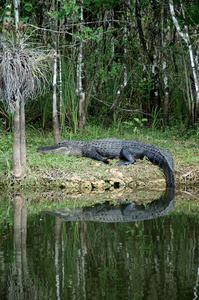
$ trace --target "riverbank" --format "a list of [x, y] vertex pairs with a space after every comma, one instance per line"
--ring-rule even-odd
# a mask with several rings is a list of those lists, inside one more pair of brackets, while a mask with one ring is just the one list
[[[115, 159], [111, 161], [111, 165], [107, 165], [91, 159], [82, 157], [70, 157], [53, 154], [43, 154], [37, 152], [37, 147], [43, 145], [53, 145], [52, 133], [29, 128], [27, 131], [27, 170], [25, 178], [20, 182], [13, 182], [10, 173], [12, 162], [12, 133], [0, 131], [1, 137], [2, 150], [0, 154], [0, 160], [1, 164], [0, 171], [0, 186], [3, 190], [12, 189], [38, 189], [42, 190], [49, 189], [63, 189], [67, 194], [76, 193], [88, 193], [92, 191], [98, 191], [128, 188], [132, 189], [139, 188], [165, 188], [165, 180], [162, 172], [160, 168], [150, 163], [147, 159], [141, 160], [138, 159], [134, 165], [122, 166], [118, 166]], [[87, 130], [78, 135], [67, 136], [68, 133], [63, 134], [63, 139], [69, 138], [74, 139], [84, 139], [101, 138], [113, 136], [120, 138], [131, 139], [138, 139], [148, 143], [157, 145], [166, 149], [173, 155], [175, 166], [175, 175], [176, 187], [186, 186], [190, 185], [199, 186], [199, 156], [198, 137], [193, 135], [189, 136], [180, 136], [175, 132], [158, 132], [143, 130], [141, 134], [140, 130], [133, 134], [129, 131], [119, 132], [120, 131], [108, 132], [96, 132], [88, 128]]]
[[[98, 191], [118, 189], [128, 188], [132, 189], [149, 188], [161, 189], [166, 187], [165, 178], [160, 168], [150, 163], [147, 159], [142, 160], [137, 160], [135, 164], [124, 166], [118, 166], [115, 159], [108, 165], [87, 158], [79, 157], [61, 157], [54, 154], [43, 154], [35, 153], [34, 156], [40, 162], [36, 165], [32, 164], [28, 166], [25, 178], [19, 182], [14, 182], [9, 174], [0, 174], [0, 185], [3, 190], [12, 189], [29, 189], [27, 188], [44, 190], [47, 189], [64, 189], [68, 194], [75, 193], [88, 193], [92, 191]], [[177, 154], [175, 156], [175, 176], [176, 188], [190, 186], [190, 185], [199, 186], [199, 162], [186, 163], [181, 161]]]

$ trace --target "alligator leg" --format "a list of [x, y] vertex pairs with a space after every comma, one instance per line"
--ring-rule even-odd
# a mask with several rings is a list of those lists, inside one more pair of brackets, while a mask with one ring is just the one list
[[100, 161], [101, 161], [107, 164], [110, 162], [100, 154], [95, 147], [91, 146], [86, 146], [88, 147], [85, 147], [82, 151], [83, 156], [94, 159]]
[[142, 152], [142, 150], [132, 148], [128, 147], [124, 147], [124, 149], [123, 147], [120, 153], [120, 158], [122, 159], [118, 162], [117, 163], [118, 165], [131, 164], [135, 163], [135, 159], [138, 158], [142, 159], [144, 156]]

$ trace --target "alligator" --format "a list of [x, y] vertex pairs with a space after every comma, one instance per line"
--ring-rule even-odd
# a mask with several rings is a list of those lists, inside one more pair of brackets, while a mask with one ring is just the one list
[[170, 211], [174, 209], [175, 188], [167, 188], [163, 194], [159, 199], [153, 201], [146, 206], [137, 204], [133, 201], [131, 202], [121, 201], [116, 205], [111, 204], [110, 201], [106, 201], [103, 203], [99, 203], [93, 206], [88, 206], [81, 208], [76, 208], [72, 209], [66, 208], [57, 209], [56, 211], [48, 211], [50, 210], [41, 211], [42, 214], [48, 214], [53, 215], [60, 218], [64, 221], [91, 221], [109, 223], [124, 222], [128, 222], [142, 220], [147, 220], [166, 215]]
[[43, 147], [40, 147], [36, 150], [40, 152], [51, 153], [57, 153], [67, 155], [83, 156], [98, 160], [108, 164], [109, 160], [108, 159], [118, 158], [121, 160], [116, 164], [120, 165], [127, 164], [133, 164], [137, 158], [143, 159], [143, 157], [147, 157], [149, 161], [157, 165], [162, 169], [166, 179], [166, 185], [169, 187], [175, 187], [174, 170], [174, 163], [172, 155], [164, 149], [155, 145], [149, 144], [141, 141], [135, 140], [126, 140], [114, 138], [105, 138], [103, 139], [96, 139], [88, 141], [84, 141], [65, 140], [55, 145]]

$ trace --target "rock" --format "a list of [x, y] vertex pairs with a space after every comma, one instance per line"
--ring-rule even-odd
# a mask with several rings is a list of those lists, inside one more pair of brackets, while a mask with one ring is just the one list
[[103, 180], [96, 180], [92, 181], [93, 190], [94, 189], [98, 191], [101, 191], [109, 189], [111, 185], [107, 182], [106, 182]]
[[88, 193], [92, 191], [92, 185], [90, 181], [84, 181], [86, 182], [81, 182], [80, 185], [80, 192], [84, 193]]

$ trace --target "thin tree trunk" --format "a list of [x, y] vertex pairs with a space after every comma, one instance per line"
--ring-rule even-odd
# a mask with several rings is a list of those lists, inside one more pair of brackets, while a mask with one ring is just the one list
[[161, 55], [160, 48], [161, 40], [160, 36], [161, 32], [161, 28], [160, 24], [161, 20], [161, 6], [157, 4], [157, 1], [153, 0], [151, 2], [150, 0], [152, 10], [152, 14], [153, 30], [151, 30], [151, 55], [152, 59], [151, 70], [151, 82], [152, 84], [150, 94], [150, 112], [152, 113], [155, 107], [160, 107], [160, 63], [159, 59]]
[[[16, 101], [16, 107], [14, 115], [14, 120], [13, 118], [14, 123], [14, 127], [13, 146], [13, 160], [12, 175], [14, 178], [15, 179], [21, 179], [23, 171], [22, 172], [21, 159], [21, 128], [20, 109], [20, 99], [19, 95], [15, 95]], [[19, 20], [19, 12], [18, 1], [16, 0], [13, 1], [14, 9], [15, 23], [16, 29], [18, 28]]]
[[158, 105], [160, 101], [159, 88], [160, 84], [159, 79], [159, 52], [158, 47], [154, 40], [153, 58], [153, 62], [151, 68], [151, 79], [152, 85], [150, 93], [150, 100], [151, 104], [150, 105], [151, 111], [152, 113], [152, 109]]
[[[16, 109], [14, 115], [14, 127], [13, 148], [13, 163], [12, 174], [15, 179], [21, 180], [23, 177], [25, 173], [26, 167], [26, 151], [25, 130], [25, 122], [24, 99], [21, 94], [17, 94], [16, 96], [15, 94], [16, 100]], [[15, 0], [13, 1], [14, 9], [15, 22], [16, 30], [16, 36], [18, 40], [19, 38], [19, 34], [17, 31], [19, 23], [19, 1]]]
[[79, 128], [83, 128], [84, 125], [86, 120], [85, 113], [84, 109], [85, 95], [83, 92], [82, 75], [82, 70], [83, 56], [82, 51], [83, 53], [83, 43], [81, 42], [79, 49], [77, 65], [77, 93], [79, 97], [79, 117], [78, 126]]
[[[196, 116], [199, 109], [199, 80], [197, 72], [197, 67], [195, 63], [195, 59], [193, 50], [189, 35], [188, 28], [186, 24], [184, 24], [184, 33], [181, 29], [177, 19], [175, 15], [173, 0], [169, 0], [169, 4], [171, 16], [174, 24], [178, 33], [184, 41], [186, 43], [188, 50], [189, 54], [190, 62], [191, 67], [193, 76], [195, 91], [196, 94], [195, 99], [195, 104]], [[185, 19], [184, 9], [182, 3], [181, 4], [181, 8], [184, 19]]]
[[161, 57], [162, 59], [162, 63], [163, 83], [164, 96], [163, 105], [163, 125], [165, 130], [168, 125], [169, 119], [169, 85], [167, 71], [167, 47], [165, 47], [169, 44], [170, 38], [169, 30], [168, 25], [166, 28], [165, 25], [167, 21], [167, 9], [164, 7], [162, 7], [161, 26], [161, 48], [163, 49]]
[[113, 115], [115, 111], [119, 101], [121, 93], [125, 86], [125, 84], [121, 84], [118, 88], [118, 90], [117, 90], [115, 98], [106, 116], [102, 126], [103, 129], [107, 129], [109, 124], [113, 117]]
[[164, 129], [168, 126], [169, 116], [169, 88], [167, 72], [166, 71], [167, 67], [167, 63], [165, 59], [163, 57], [163, 62], [162, 66], [163, 72], [164, 91], [164, 95], [163, 112], [163, 117]]
[[25, 111], [24, 106], [25, 106], [24, 102], [24, 98], [22, 97], [21, 101], [20, 114], [20, 154], [21, 164], [22, 172], [22, 176], [24, 176], [26, 169], [26, 144], [25, 127]]
[[14, 10], [15, 23], [16, 29], [18, 28], [19, 20], [19, 3], [21, 3], [17, 0], [13, 0]]
[[146, 43], [146, 40], [144, 36], [144, 33], [142, 25], [142, 20], [140, 4], [140, 0], [136, 0], [135, 3], [135, 15], [137, 23], [139, 36], [140, 40], [140, 42], [143, 52], [143, 54], [147, 54], [147, 55], [149, 58], [152, 63], [152, 57], [151, 57], [149, 52], [148, 51]]
[[59, 93], [60, 105], [59, 103], [60, 109], [60, 127], [62, 128], [64, 120], [64, 115], [62, 109], [63, 111], [63, 103], [62, 88], [62, 62], [61, 55], [59, 52]]
[[193, 93], [192, 82], [190, 82], [190, 77], [188, 73], [188, 72], [184, 55], [184, 52], [183, 54], [184, 72], [185, 77], [186, 89], [186, 96], [184, 97], [185, 99], [188, 112], [188, 119], [189, 125], [194, 125], [195, 119], [194, 99]]
[[[102, 127], [103, 129], [107, 129], [108, 126], [110, 122], [113, 118], [113, 115], [115, 111], [117, 106], [122, 92], [125, 87], [126, 87], [127, 83], [127, 66], [126, 62], [127, 58], [127, 50], [126, 46], [127, 40], [127, 25], [125, 21], [124, 30], [123, 42], [124, 44], [124, 54], [123, 70], [124, 72], [123, 83], [118, 87], [115, 98], [104, 120]], [[125, 9], [125, 19], [127, 22], [127, 14]]]
[[[53, 128], [54, 144], [55, 144], [59, 143], [61, 139], [60, 138], [59, 123], [58, 119], [57, 102], [57, 56], [56, 54], [54, 59], [53, 74], [53, 114]], [[55, 51], [57, 55], [57, 45], [58, 41], [57, 33], [55, 33], [54, 39]], [[55, 29], [57, 32], [58, 27], [57, 20], [55, 20]], [[55, 1], [53, 1], [53, 7], [55, 10]]]
[[[77, 63], [77, 93], [79, 97], [79, 117], [78, 126], [80, 129], [84, 127], [86, 121], [85, 110], [85, 105], [84, 107], [85, 99], [85, 94], [83, 91], [82, 75], [83, 69], [82, 70], [83, 62], [83, 42], [80, 38], [80, 43], [78, 56]], [[81, 0], [81, 4], [80, 23], [80, 33], [82, 32], [83, 26], [83, 20], [84, 22], [83, 13], [83, 0]]]
[[79, 101], [79, 127], [80, 129], [84, 127], [86, 121], [85, 110], [85, 93], [81, 93]]
[[20, 104], [19, 97], [15, 96], [17, 97], [16, 102], [16, 107], [14, 115], [14, 127], [13, 146], [13, 161], [12, 174], [15, 180], [16, 179], [21, 179], [22, 173], [21, 162], [20, 141], [21, 143], [20, 132]]
[[148, 82], [147, 66], [152, 64], [153, 62], [153, 57], [150, 52], [148, 48], [147, 42], [148, 38], [145, 38], [143, 26], [142, 21], [141, 5], [141, 1], [140, 0], [136, 0], [135, 3], [135, 14], [137, 25], [140, 43], [141, 47], [140, 52], [141, 50], [142, 70], [142, 78], [144, 85], [143, 83], [142, 97], [141, 104], [143, 113], [143, 117], [147, 117], [147, 119], [150, 112], [149, 104], [149, 93], [148, 88], [146, 84], [144, 84]]
[[59, 126], [57, 110], [57, 57], [55, 57], [54, 60], [53, 77], [53, 129], [54, 143], [56, 144], [60, 142], [60, 137]]

